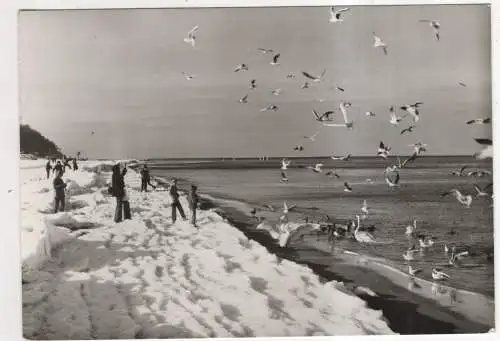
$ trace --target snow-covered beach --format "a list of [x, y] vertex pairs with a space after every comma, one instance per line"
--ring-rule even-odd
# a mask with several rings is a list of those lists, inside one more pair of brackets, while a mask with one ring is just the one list
[[[44, 161], [21, 160], [21, 227], [23, 270], [23, 334], [28, 339], [85, 339], [277, 336], [393, 334], [381, 312], [368, 308], [365, 302], [347, 291], [342, 284], [332, 281], [323, 284], [309, 267], [286, 260], [280, 260], [263, 246], [247, 237], [212, 210], [200, 211], [198, 216], [199, 230], [183, 220], [172, 225], [170, 217], [170, 199], [165, 191], [140, 193], [140, 176], [134, 172], [127, 173], [126, 182], [131, 203], [132, 219], [121, 223], [113, 223], [115, 199], [107, 194], [111, 162], [82, 162], [80, 172], [67, 171], [62, 179], [71, 180], [66, 212], [52, 214], [53, 191], [51, 181], [44, 178]], [[188, 211], [186, 199], [182, 196], [181, 202]]]

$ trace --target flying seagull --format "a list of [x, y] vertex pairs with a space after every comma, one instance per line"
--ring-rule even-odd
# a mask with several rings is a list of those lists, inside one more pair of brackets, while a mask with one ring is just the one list
[[351, 105], [351, 103], [347, 102], [341, 102], [339, 106], [343, 116], [344, 122], [343, 124], [323, 124], [324, 126], [335, 127], [344, 127], [350, 129], [354, 128], [353, 127], [353, 121], [349, 121], [347, 115], [347, 107], [348, 109]]
[[282, 165], [281, 170], [287, 170], [289, 165], [291, 164], [291, 161], [290, 160], [282, 159]]
[[406, 117], [406, 115], [402, 117], [397, 117], [395, 113], [394, 108], [392, 105], [389, 110], [390, 112], [390, 123], [395, 126], [398, 126], [401, 121]]
[[466, 195], [462, 194], [459, 190], [455, 189], [453, 189], [449, 191], [442, 194], [441, 197], [446, 197], [446, 196], [451, 194], [455, 197], [457, 201], [468, 208], [470, 208], [472, 201], [472, 196], [470, 195]]
[[400, 176], [396, 166], [390, 166], [386, 168], [384, 172], [385, 178], [386, 183], [388, 184], [390, 188], [397, 187], [400, 179]]
[[280, 57], [280, 53], [276, 53], [278, 54], [274, 55], [273, 60], [269, 63], [274, 66], [280, 65], [279, 64], [279, 62], [278, 61]]
[[314, 142], [316, 138], [319, 133], [317, 131], [316, 133], [310, 136], [304, 136], [305, 139], [309, 139], [312, 142]]
[[352, 192], [353, 189], [352, 188], [348, 183], [349, 182], [344, 182], [344, 192]]
[[234, 70], [234, 72], [244, 71], [248, 71], [248, 67], [247, 65], [243, 63], [244, 64], [239, 64]]
[[315, 109], [312, 109], [314, 115], [317, 121], [321, 122], [326, 121], [331, 121], [331, 120], [330, 116], [334, 114], [334, 111], [327, 111], [324, 113], [320, 115]]
[[463, 87], [467, 87], [467, 86], [464, 82], [460, 82], [459, 80], [458, 84]]
[[325, 175], [330, 177], [332, 176], [338, 179], [341, 177], [335, 172], [336, 171], [331, 170], [327, 172], [326, 171]]
[[408, 132], [409, 133], [413, 132], [413, 130], [415, 127], [415, 125], [410, 125], [409, 127], [402, 130], [400, 134], [401, 135], [402, 135]]
[[309, 82], [306, 81], [301, 87], [302, 89], [306, 89], [311, 87], [310, 86]]
[[312, 75], [307, 72], [303, 71], [302, 70], [302, 74], [306, 77], [310, 79], [314, 82], [321, 82], [323, 79], [325, 75], [327, 70], [325, 68], [319, 77], [317, 77]]
[[420, 142], [410, 145], [409, 146], [413, 147], [416, 154], [421, 154], [419, 153], [424, 152], [428, 150], [425, 148], [427, 145]]
[[437, 41], [441, 40], [440, 39], [440, 35], [439, 31], [440, 27], [440, 23], [438, 21], [432, 20], [419, 20], [420, 22], [424, 22], [429, 24], [434, 30], [434, 34]]
[[417, 102], [414, 104], [408, 105], [404, 105], [400, 107], [400, 109], [405, 111], [411, 115], [413, 116], [414, 122], [417, 122], [419, 119], [419, 110], [418, 110], [420, 105], [424, 103], [421, 102]]
[[276, 111], [274, 112], [278, 111], [279, 108], [275, 105], [271, 105], [267, 106], [267, 107], [260, 110], [261, 112], [270, 111]]
[[264, 54], [273, 53], [274, 51], [272, 49], [258, 48], [258, 52], [259, 51]]
[[182, 72], [182, 73], [186, 80], [190, 80], [194, 79], [196, 75], [187, 73], [186, 72]]
[[292, 150], [297, 151], [303, 151], [304, 149], [305, 148], [301, 145], [299, 145], [293, 148], [295, 149]]
[[250, 82], [250, 89], [255, 89], [256, 87], [256, 80], [254, 79], [253, 78]]
[[366, 215], [370, 214], [369, 213], [367, 203], [366, 199], [365, 201], [364, 199], [363, 204], [361, 208], [362, 213]]
[[199, 28], [198, 26], [194, 26], [188, 33], [187, 37], [184, 38], [184, 42], [188, 43], [192, 45], [192, 47], [196, 47], [195, 46], [196, 35], [195, 34]]
[[379, 37], [374, 33], [376, 32], [371, 32], [373, 33], [374, 41], [373, 47], [376, 48], [382, 48], [383, 51], [386, 56], [388, 54], [387, 50], [387, 46], [385, 42]]
[[368, 117], [375, 117], [376, 115], [375, 113], [371, 111], [368, 111], [364, 114]]
[[493, 151], [492, 140], [490, 139], [475, 139], [475, 141], [483, 146], [484, 148], [483, 150], [479, 152], [474, 154], [474, 155], [477, 159], [481, 159], [492, 158], [493, 156]]
[[311, 170], [316, 173], [320, 173], [322, 172], [322, 168], [323, 164], [321, 163], [316, 163], [314, 167], [310, 166], [306, 167]]
[[288, 79], [292, 79], [296, 77], [295, 76], [293, 73], [289, 73], [286, 78]]
[[380, 143], [378, 149], [377, 155], [383, 157], [381, 158], [387, 159], [387, 157], [391, 148], [385, 145], [384, 145], [383, 141], [380, 141]]
[[478, 118], [476, 119], [470, 120], [465, 123], [469, 125], [472, 124], [486, 124], [491, 123], [491, 118]]
[[345, 90], [344, 88], [337, 86], [336, 85], [336, 89], [342, 92], [346, 91]]
[[491, 186], [491, 184], [483, 189], [482, 190], [479, 186], [475, 185], [474, 186], [475, 191], [476, 189], [477, 195], [475, 196], [480, 197], [487, 197], [491, 195], [485, 191], [487, 188]]
[[334, 6], [331, 6], [330, 9], [330, 17], [329, 22], [335, 23], [344, 21], [343, 20], [343, 15], [342, 13], [347, 11], [350, 9], [348, 8], [344, 8], [336, 10], [335, 10]]
[[273, 95], [280, 95], [282, 91], [282, 89], [278, 88], [276, 90], [275, 88], [272, 92]]
[[422, 271], [421, 269], [415, 269], [410, 265], [409, 264], [408, 272], [410, 276], [414, 276], [418, 273]]
[[248, 94], [247, 94], [238, 100], [240, 101], [238, 102], [243, 103], [247, 103]]

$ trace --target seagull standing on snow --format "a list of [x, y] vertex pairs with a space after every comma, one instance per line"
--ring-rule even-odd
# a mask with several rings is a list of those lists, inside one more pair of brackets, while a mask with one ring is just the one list
[[274, 55], [273, 60], [269, 63], [274, 66], [280, 65], [279, 64], [279, 62], [278, 61], [280, 57], [280, 53], [276, 53], [278, 54]]
[[196, 38], [195, 34], [199, 28], [198, 26], [194, 26], [188, 33], [188, 36], [184, 38], [184, 42], [188, 43], [192, 45], [192, 47], [195, 47], [195, 42]]
[[383, 51], [386, 56], [387, 54], [387, 44], [379, 37], [374, 33], [376, 32], [371, 32], [373, 33], [374, 41], [373, 47], [376, 48], [382, 48]]
[[347, 11], [350, 9], [348, 8], [344, 8], [336, 10], [335, 10], [334, 6], [331, 6], [330, 9], [330, 17], [329, 22], [335, 23], [342, 22], [343, 20], [342, 13]]
[[244, 71], [248, 71], [248, 67], [247, 65], [243, 63], [244, 64], [239, 64], [234, 70], [234, 72]]
[[310, 79], [314, 82], [321, 82], [323, 79], [325, 75], [327, 70], [325, 68], [319, 77], [317, 77], [312, 75], [304, 71], [302, 71], [302, 74], [309, 79]]
[[452, 189], [451, 191], [443, 193], [440, 197], [444, 197], [450, 194], [453, 194], [459, 203], [463, 204], [464, 205], [468, 208], [470, 208], [472, 201], [472, 196], [470, 195], [466, 195], [462, 194], [459, 190], [455, 189]]
[[385, 145], [384, 144], [382, 140], [379, 145], [377, 155], [383, 157], [381, 158], [387, 159], [389, 153], [391, 149], [391, 148]]
[[472, 124], [486, 124], [491, 123], [491, 118], [478, 118], [476, 119], [470, 120], [465, 123], [469, 125]]
[[440, 39], [440, 35], [439, 31], [440, 27], [440, 23], [438, 21], [432, 20], [419, 20], [420, 22], [424, 22], [429, 24], [434, 30], [435, 37], [438, 42]]
[[421, 102], [416, 102], [415, 104], [409, 105], [404, 105], [400, 107], [400, 109], [405, 111], [411, 115], [413, 116], [414, 122], [417, 122], [419, 119], [419, 112], [418, 110], [420, 105], [424, 103]]
[[297, 151], [303, 151], [304, 147], [301, 145], [299, 145], [293, 148], [295, 149], [292, 150]]

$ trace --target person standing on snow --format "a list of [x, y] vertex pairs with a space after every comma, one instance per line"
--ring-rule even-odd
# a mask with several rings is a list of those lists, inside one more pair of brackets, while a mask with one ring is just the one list
[[197, 227], [196, 222], [196, 211], [198, 207], [199, 199], [199, 197], [197, 193], [197, 186], [195, 185], [191, 185], [191, 190], [189, 196], [189, 204], [191, 212], [191, 224], [195, 227]]
[[175, 179], [174, 178], [170, 187], [169, 192], [171, 199], [171, 204], [172, 212], [171, 210], [172, 222], [175, 223], [176, 221], [176, 215], [178, 209], [183, 220], [187, 220], [185, 215], [181, 204], [179, 200], [179, 195], [177, 187], [177, 180]]
[[46, 167], [47, 179], [51, 178], [50, 177], [50, 172], [52, 168], [50, 160], [48, 160], [46, 164]]
[[60, 212], [65, 210], [65, 189], [67, 185], [64, 182], [61, 177], [62, 177], [62, 172], [56, 172], [56, 177], [53, 182], [54, 190], [55, 190], [54, 209], [55, 213]]

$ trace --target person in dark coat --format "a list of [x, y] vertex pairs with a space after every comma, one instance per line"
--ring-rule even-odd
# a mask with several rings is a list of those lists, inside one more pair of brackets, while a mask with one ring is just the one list
[[127, 172], [127, 168], [125, 165], [124, 167], [121, 174], [121, 175], [124, 188], [124, 196], [122, 200], [123, 202], [124, 219], [131, 219], [131, 213], [130, 208], [129, 199], [126, 188], [125, 187], [124, 179]]
[[74, 171], [78, 170], [78, 166], [76, 158], [74, 158], [73, 161], [73, 169]]
[[172, 217], [172, 222], [175, 223], [176, 221], [176, 211], [179, 210], [179, 212], [183, 220], [187, 220], [182, 207], [179, 200], [179, 195], [177, 187], [177, 181], [178, 180], [174, 179], [170, 187], [169, 192], [171, 199], [171, 207], [172, 209], [171, 213]]
[[62, 172], [57, 172], [56, 174], [56, 178], [54, 179], [53, 184], [55, 192], [55, 213], [66, 210], [65, 209], [65, 189], [67, 185], [64, 182], [61, 177], [62, 177]]
[[151, 185], [150, 178], [149, 170], [146, 164], [145, 166], [144, 164], [143, 168], [140, 173], [141, 175], [141, 192], [143, 191], [147, 192], [147, 188], [148, 184], [152, 187], [155, 188], [157, 187], [152, 184]]
[[70, 159], [65, 159], [64, 164], [64, 172], [66, 169], [67, 166], [71, 171], [72, 168], [69, 162], [70, 162]]
[[52, 168], [52, 166], [50, 160], [48, 160], [46, 164], [46, 167], [47, 179], [51, 178], [50, 177], [50, 172]]
[[53, 173], [61, 173], [61, 177], [64, 173], [64, 171], [65, 169], [62, 164], [61, 161], [58, 160], [56, 164], [53, 168]]
[[191, 185], [191, 190], [189, 194], [189, 204], [191, 212], [191, 224], [196, 227], [197, 227], [196, 222], [196, 211], [198, 207], [199, 199], [199, 197], [197, 193], [197, 186], [195, 185]]
[[120, 171], [120, 164], [118, 163], [112, 167], [112, 194], [116, 199], [116, 206], [114, 220], [117, 223], [122, 221], [123, 201], [125, 194], [124, 183], [122, 175]]

